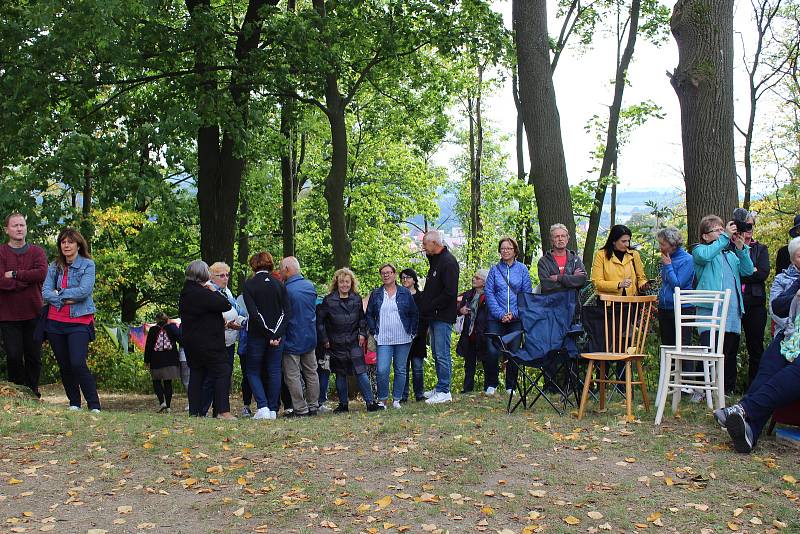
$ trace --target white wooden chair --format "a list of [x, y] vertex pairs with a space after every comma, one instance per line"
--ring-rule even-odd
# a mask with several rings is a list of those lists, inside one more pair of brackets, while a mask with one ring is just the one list
[[[724, 360], [723, 347], [726, 321], [731, 295], [730, 288], [724, 291], [684, 290], [675, 288], [675, 312], [676, 346], [663, 348], [657, 399], [656, 425], [661, 423], [668, 395], [672, 393], [672, 411], [676, 413], [681, 397], [681, 388], [688, 387], [697, 390], [705, 391], [707, 404], [711, 409], [724, 406]], [[685, 327], [709, 331], [708, 345], [700, 347], [690, 345], [691, 340], [684, 340], [682, 334]], [[703, 363], [702, 371], [683, 372], [682, 365], [684, 361], [698, 361]], [[696, 307], [696, 313], [692, 315], [682, 313], [684, 303]], [[714, 392], [717, 402], [714, 404]]]

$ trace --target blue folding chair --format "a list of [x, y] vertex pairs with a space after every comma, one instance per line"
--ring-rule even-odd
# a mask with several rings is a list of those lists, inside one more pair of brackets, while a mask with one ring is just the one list
[[[514, 392], [508, 397], [507, 413], [513, 413], [520, 404], [525, 408], [532, 406], [542, 397], [562, 416], [568, 404], [576, 406], [569, 398], [569, 391], [578, 392], [578, 386], [572, 383], [577, 374], [571, 369], [578, 352], [573, 338], [570, 334], [577, 298], [576, 291], [564, 291], [546, 294], [521, 293], [518, 297], [518, 307], [523, 330], [502, 336], [495, 333], [485, 334], [506, 359], [506, 365], [516, 365], [519, 370], [517, 385], [518, 399], [514, 404]], [[523, 337], [520, 349], [514, 353], [509, 348], [519, 335]], [[549, 389], [558, 394], [560, 407], [547, 395]], [[564, 388], [559, 383], [558, 376], [563, 373], [568, 377]]]

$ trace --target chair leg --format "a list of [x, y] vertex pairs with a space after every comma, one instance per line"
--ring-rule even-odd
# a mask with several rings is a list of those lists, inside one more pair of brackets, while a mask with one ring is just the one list
[[[713, 372], [714, 374], [715, 368], [714, 363], [707, 360], [703, 362], [704, 370], [704, 379], [707, 385], [712, 385], [715, 381]], [[708, 408], [713, 410], [713, 401], [712, 390], [708, 389], [705, 393], [706, 401]]]
[[579, 407], [578, 414], [578, 419], [582, 419], [585, 409], [588, 397], [589, 390], [591, 383], [592, 374], [594, 365], [593, 360], [589, 360], [586, 376], [584, 381], [583, 390]]
[[677, 413], [682, 394], [681, 390], [682, 384], [682, 374], [683, 360], [679, 357], [674, 359], [673, 382], [671, 386], [673, 398], [672, 399], [672, 411], [673, 415]]
[[662, 348], [660, 351], [659, 374], [658, 386], [655, 404], [657, 407], [660, 403], [662, 392], [662, 384], [664, 384], [671, 370], [667, 368], [666, 361], [666, 351]]
[[665, 361], [663, 362], [665, 366], [669, 366], [670, 372], [664, 374], [664, 382], [659, 384], [659, 392], [657, 396], [656, 407], [656, 414], [654, 424], [656, 425], [660, 425], [662, 420], [664, 411], [666, 404], [669, 388], [668, 386], [669, 382], [669, 377], [671, 374], [671, 366], [673, 365], [673, 361], [671, 357], [665, 356]]
[[605, 381], [607, 377], [606, 368], [606, 362], [601, 360], [599, 363], [599, 373], [600, 377], [598, 382], [599, 386], [600, 404], [599, 408], [602, 413], [605, 410], [606, 394], [606, 383]]
[[642, 360], [637, 358], [636, 362], [638, 378], [640, 382], [640, 386], [642, 394], [643, 403], [645, 408], [645, 410], [649, 412], [649, 402], [647, 393], [646, 389], [645, 376], [643, 370]]
[[768, 428], [766, 434], [770, 436], [773, 434], [776, 423], [774, 416], [770, 418], [770, 420]]
[[725, 406], [725, 394], [724, 371], [724, 363], [721, 361], [717, 361], [715, 364], [716, 371], [717, 403], [716, 409], [721, 408]]
[[632, 411], [632, 370], [631, 361], [627, 360], [625, 363], [625, 392], [626, 414], [626, 421], [632, 422], [634, 419]]

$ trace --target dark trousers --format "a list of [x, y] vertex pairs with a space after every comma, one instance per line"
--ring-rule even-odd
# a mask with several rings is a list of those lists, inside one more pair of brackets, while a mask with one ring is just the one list
[[[224, 411], [220, 411], [214, 401], [215, 397], [215, 393], [214, 389], [215, 379], [209, 376], [207, 376], [203, 384], [203, 399], [202, 410], [204, 415], [207, 413], [210, 406], [212, 409], [212, 414], [215, 418], [218, 413], [224, 413]], [[230, 392], [230, 388], [233, 369], [235, 349], [235, 345], [226, 346], [226, 351], [230, 368], [230, 375], [228, 381], [228, 393]]]
[[249, 382], [247, 379], [247, 358], [246, 354], [239, 354], [239, 360], [242, 377], [240, 385], [242, 394], [243, 404], [245, 406], [249, 406], [252, 402], [252, 391], [250, 387]]
[[751, 306], [745, 306], [745, 312], [741, 319], [743, 332], [745, 336], [745, 340], [748, 353], [748, 384], [752, 384], [758, 372], [761, 358], [764, 351], [764, 338], [767, 319], [767, 312], [765, 304]]
[[266, 407], [275, 412], [279, 410], [281, 395], [282, 371], [282, 359], [283, 345], [273, 346], [264, 338], [258, 337], [249, 337], [247, 348], [247, 376], [258, 409]]
[[[502, 336], [522, 329], [521, 321], [515, 320], [508, 323], [503, 323], [499, 321], [489, 320], [487, 326], [486, 332], [499, 334]], [[518, 376], [518, 367], [513, 364], [507, 364], [505, 368], [505, 385], [506, 389], [516, 389]], [[493, 369], [492, 365], [497, 365], [499, 368], [499, 361], [500, 355], [499, 350], [491, 340], [487, 339], [486, 341], [488, 349], [484, 366], [486, 372], [486, 361], [490, 361], [490, 369]], [[513, 353], [519, 350], [521, 342], [521, 336], [519, 336], [511, 344], [508, 348]], [[495, 386], [499, 380], [486, 375], [485, 379], [487, 388], [490, 384], [490, 377]], [[474, 376], [474, 364], [473, 362], [473, 378]]]
[[87, 365], [88, 347], [91, 337], [88, 326], [82, 325], [65, 325], [57, 322], [53, 329], [48, 328], [46, 335], [59, 366], [62, 383], [71, 406], [81, 407], [81, 391], [89, 409], [100, 409], [100, 403], [97, 391], [95, 379]]
[[0, 323], [0, 328], [7, 357], [7, 364], [8, 380], [13, 383], [29, 387], [38, 397], [38, 389], [41, 370], [41, 343], [34, 341], [33, 335], [38, 319], [34, 318], [26, 321], [12, 321]]
[[171, 407], [171, 401], [173, 394], [173, 387], [172, 380], [153, 380], [154, 391], [160, 404], [165, 404], [167, 408]]
[[762, 357], [758, 371], [744, 398], [740, 402], [745, 411], [747, 418], [752, 430], [755, 444], [765, 425], [776, 408], [796, 402], [800, 399], [800, 359], [796, 359], [793, 363], [789, 363], [780, 352], [780, 343], [783, 339], [783, 335], [778, 335], [767, 348]]
[[191, 370], [188, 389], [189, 411], [191, 416], [205, 416], [207, 412], [207, 406], [204, 411], [204, 385], [208, 379], [212, 385], [213, 393], [213, 402], [217, 413], [225, 413], [230, 411], [229, 398], [231, 379], [231, 366], [226, 353], [210, 357], [196, 358], [188, 355], [189, 365]]
[[328, 394], [329, 384], [331, 372], [318, 366], [317, 370], [320, 388], [319, 399], [318, 403], [321, 407], [328, 399]]
[[[732, 394], [736, 389], [737, 369], [737, 356], [740, 340], [740, 336], [738, 333], [726, 332], [723, 345], [725, 394], [728, 395]], [[700, 333], [701, 344], [708, 345], [710, 335], [708, 331]]]
[[[497, 388], [499, 385], [499, 353], [490, 354], [487, 349], [483, 354], [481, 361], [484, 373], [483, 390], [485, 391], [489, 387]], [[464, 377], [463, 392], [470, 392], [474, 390], [474, 384], [478, 358], [478, 351], [469, 348], [464, 355]], [[516, 376], [517, 367], [512, 364], [507, 366], [506, 371], [507, 378], [510, 371]], [[480, 342], [491, 344], [491, 340], [487, 340], [481, 335]], [[508, 368], [514, 367], [513, 372]]]

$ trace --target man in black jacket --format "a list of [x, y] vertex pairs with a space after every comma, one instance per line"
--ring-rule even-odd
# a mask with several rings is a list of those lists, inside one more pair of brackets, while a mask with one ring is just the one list
[[581, 259], [574, 251], [567, 249], [569, 234], [565, 225], [557, 223], [550, 227], [550, 240], [553, 246], [552, 250], [544, 253], [538, 262], [538, 271], [541, 293], [545, 294], [565, 290], [578, 290], [586, 284], [587, 278], [585, 268]]
[[426, 403], [433, 404], [448, 402], [453, 399], [450, 392], [452, 363], [450, 350], [452, 330], [457, 316], [457, 303], [459, 272], [460, 268], [457, 261], [444, 244], [442, 231], [432, 230], [425, 234], [422, 245], [429, 262], [429, 270], [419, 304], [420, 318], [428, 321], [432, 349], [438, 381], [434, 390], [425, 393]]
[[[752, 383], [758, 370], [761, 357], [764, 351], [764, 335], [767, 317], [765, 282], [769, 275], [770, 269], [769, 253], [766, 246], [753, 239], [753, 228], [747, 232], [742, 232], [745, 242], [750, 248], [749, 253], [755, 269], [752, 276], [742, 276], [744, 313], [742, 317], [742, 327], [746, 340], [748, 355], [748, 384]], [[747, 219], [747, 223], [755, 224], [755, 220], [753, 216]]]

